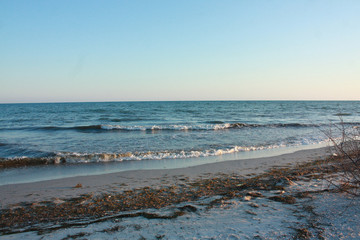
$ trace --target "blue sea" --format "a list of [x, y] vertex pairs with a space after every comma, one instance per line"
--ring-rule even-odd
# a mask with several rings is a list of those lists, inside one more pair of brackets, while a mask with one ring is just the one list
[[0, 161], [46, 159], [51, 163], [46, 166], [56, 165], [74, 166], [79, 167], [95, 163], [98, 169], [102, 164], [115, 163], [117, 169], [127, 169], [130, 163], [138, 162], [131, 169], [143, 166], [157, 166], [159, 159], [164, 167], [169, 163], [188, 161], [189, 164], [202, 158], [202, 163], [212, 158], [221, 158], [227, 155], [254, 152], [265, 152], [272, 149], [286, 149], [292, 147], [316, 146], [327, 141], [328, 137], [322, 132], [342, 120], [349, 127], [354, 127], [360, 124], [360, 101], [185, 101], [183, 102], [100, 102], [76, 103], [0, 104]]

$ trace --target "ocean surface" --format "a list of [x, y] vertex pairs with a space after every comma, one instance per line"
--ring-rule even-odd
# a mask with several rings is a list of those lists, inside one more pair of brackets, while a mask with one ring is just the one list
[[159, 160], [182, 159], [193, 159], [237, 153], [278, 149], [297, 146], [299, 147], [319, 144], [328, 141], [327, 137], [322, 131], [329, 129], [331, 124], [336, 124], [342, 120], [348, 128], [360, 125], [360, 101], [186, 101], [184, 102], [120, 102], [64, 103], [14, 104], [0, 104], [0, 161], [21, 160], [35, 161], [39, 159], [46, 159], [49, 163], [76, 164], [115, 162], [142, 161], [149, 165]]

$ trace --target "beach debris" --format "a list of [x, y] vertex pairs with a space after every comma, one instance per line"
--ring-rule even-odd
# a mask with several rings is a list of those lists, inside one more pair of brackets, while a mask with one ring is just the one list
[[74, 239], [81, 238], [79, 237], [84, 237], [90, 235], [90, 233], [82, 232], [79, 233], [71, 235], [67, 235], [67, 237], [63, 238], [63, 240]]
[[253, 198], [250, 196], [244, 196], [243, 200], [244, 198], [244, 201], [249, 201]]
[[36, 207], [40, 206], [40, 204], [41, 203], [35, 202], [31, 204], [31, 207], [35, 208]]
[[290, 178], [284, 177], [280, 177], [282, 178], [278, 179], [275, 185], [276, 186], [283, 186], [294, 185], [294, 182], [289, 179]]
[[255, 191], [251, 191], [246, 193], [248, 194], [246, 195], [253, 197], [264, 197], [262, 193]]
[[10, 210], [15, 210], [21, 208], [22, 208], [24, 207], [17, 204], [13, 205], [11, 205], [10, 208]]
[[225, 194], [223, 195], [225, 195], [232, 198], [236, 197], [238, 194], [238, 192], [236, 191], [230, 191]]
[[61, 204], [65, 202], [65, 201], [58, 198], [57, 198], [52, 202], [56, 204]]
[[53, 161], [54, 164], [57, 164], [66, 163], [66, 159], [63, 157], [57, 156], [59, 157], [55, 157]]
[[115, 226], [111, 228], [108, 228], [101, 231], [104, 232], [111, 234], [116, 232], [120, 232], [125, 230], [127, 228], [124, 226], [118, 225], [116, 226]]
[[245, 211], [245, 212], [251, 215], [257, 215], [255, 212], [248, 210]]
[[253, 203], [249, 203], [250, 206], [254, 208], [259, 208], [259, 205], [255, 203], [251, 202]]
[[81, 183], [79, 183], [72, 188], [82, 188], [83, 187]]
[[305, 191], [306, 192], [299, 192], [295, 194], [296, 198], [311, 198], [312, 196], [310, 193]]
[[166, 236], [163, 234], [164, 235], [158, 234], [154, 237], [157, 239], [162, 239]]
[[296, 203], [296, 201], [295, 197], [294, 197], [290, 195], [285, 195], [280, 196], [274, 196], [267, 198], [274, 201], [290, 204], [292, 204]]
[[296, 229], [295, 228], [296, 232], [295, 238], [298, 239], [310, 239], [312, 235], [310, 231], [306, 228], [298, 228], [300, 229]]
[[177, 208], [182, 211], [192, 212], [196, 212], [197, 210], [197, 208], [191, 205], [187, 205]]
[[0, 169], [3, 168], [14, 168], [28, 166], [35, 166], [40, 165], [53, 164], [54, 162], [54, 160], [53, 159], [43, 158], [18, 158], [10, 159], [0, 158]]

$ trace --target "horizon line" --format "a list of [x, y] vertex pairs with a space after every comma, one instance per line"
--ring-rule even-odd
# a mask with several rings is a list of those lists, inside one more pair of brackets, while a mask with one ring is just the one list
[[247, 99], [249, 100], [244, 99], [242, 100], [120, 100], [98, 101], [60, 101], [38, 102], [0, 102], [0, 104], [53, 104], [60, 103], [58, 104], [65, 103], [118, 103], [147, 102], [312, 102], [310, 101], [319, 102], [343, 102], [360, 101], [360, 100], [349, 100], [342, 99], [344, 100], [339, 100], [333, 99], [333, 100], [311, 99], [295, 99], [297, 100], [291, 99], [293, 100], [287, 99], [267, 99], [269, 100], [263, 99]]

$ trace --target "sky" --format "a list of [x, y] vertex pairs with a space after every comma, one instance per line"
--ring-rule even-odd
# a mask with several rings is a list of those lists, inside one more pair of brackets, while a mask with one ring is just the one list
[[0, 103], [29, 102], [124, 101], [213, 100], [360, 100], [360, 1], [342, 0], [296, 0], [290, 1], [246, 0], [188, 0], [180, 1], [158, 0], [101, 1], [61, 0], [0, 0]]

